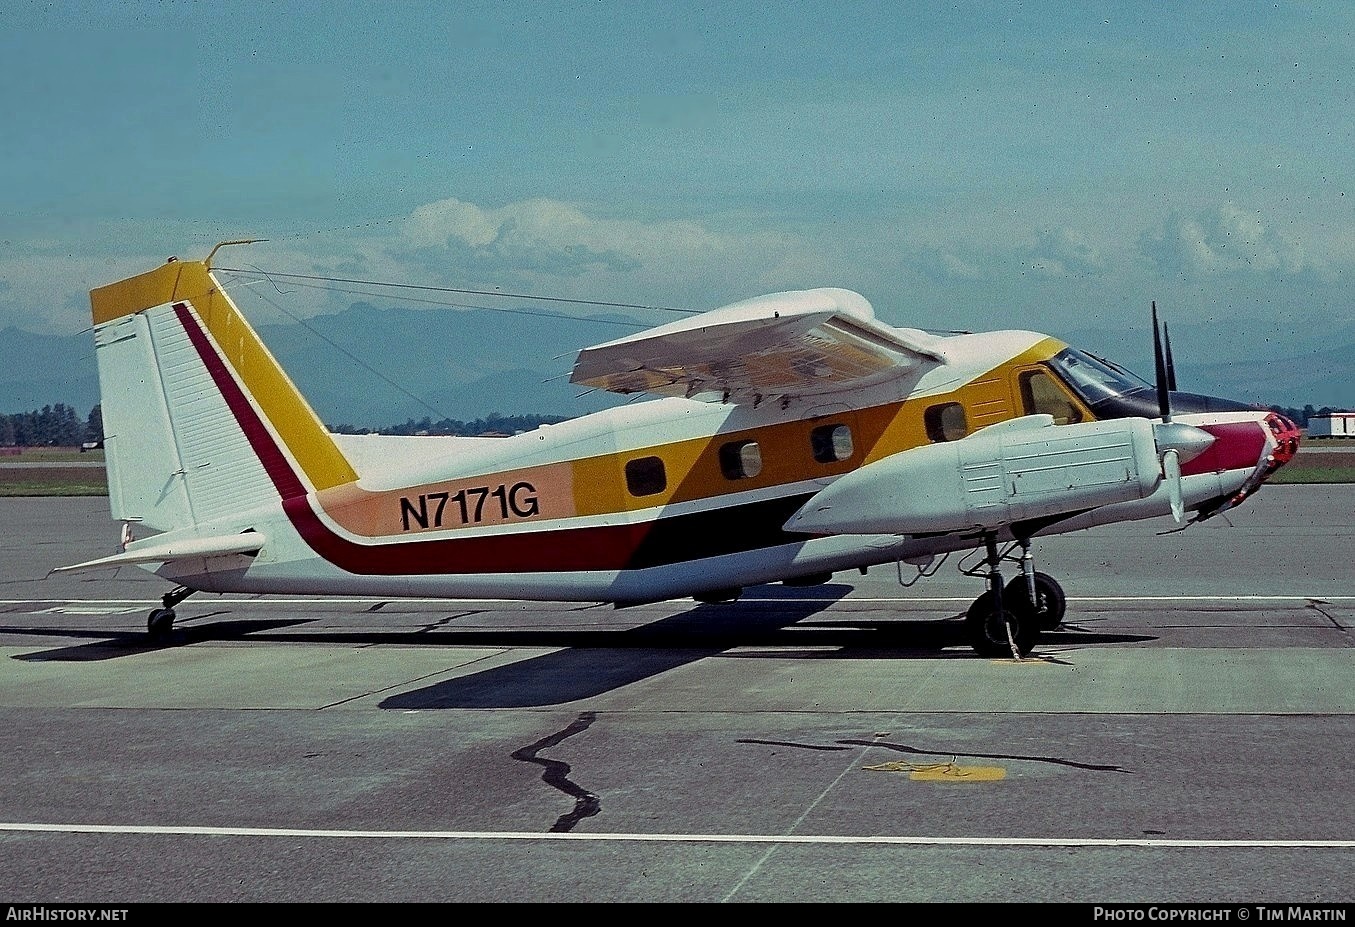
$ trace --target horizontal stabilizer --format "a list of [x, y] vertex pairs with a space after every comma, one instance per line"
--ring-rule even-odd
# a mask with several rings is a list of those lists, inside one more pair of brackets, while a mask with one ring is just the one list
[[252, 532], [224, 536], [188, 538], [175, 541], [133, 546], [121, 553], [69, 566], [56, 568], [53, 572], [78, 572], [147, 563], [155, 563], [256, 553], [264, 546], [266, 539], [262, 533]]
[[936, 338], [919, 330], [893, 328], [876, 320], [871, 304], [861, 295], [846, 289], [826, 288], [772, 294], [750, 299], [581, 351], [570, 382], [625, 394], [643, 392], [667, 396], [719, 398], [729, 402], [756, 404], [764, 399], [829, 392], [880, 382], [916, 369], [923, 363], [945, 363]]

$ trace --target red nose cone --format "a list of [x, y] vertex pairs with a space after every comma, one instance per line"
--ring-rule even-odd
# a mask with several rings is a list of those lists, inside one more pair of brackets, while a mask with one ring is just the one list
[[1277, 470], [1295, 456], [1299, 446], [1300, 432], [1293, 422], [1274, 412], [1246, 421], [1233, 421], [1199, 425], [1213, 436], [1215, 441], [1210, 448], [1182, 468], [1182, 474], [1216, 472], [1228, 470], [1251, 470], [1250, 474], [1239, 490], [1229, 497], [1219, 499], [1202, 507], [1198, 521], [1210, 517], [1238, 505], [1250, 496]]
[[1275, 413], [1269, 413], [1263, 420], [1240, 421], [1217, 423], [1202, 423], [1199, 427], [1214, 436], [1215, 442], [1203, 453], [1183, 467], [1183, 473], [1189, 474], [1256, 468], [1258, 483], [1294, 457], [1299, 445], [1300, 431], [1291, 421]]
[[1291, 460], [1297, 453], [1300, 441], [1300, 430], [1292, 421], [1276, 413], [1271, 413], [1265, 421], [1274, 436], [1276, 446], [1270, 455], [1271, 463], [1268, 469], [1269, 474]]
[[1215, 438], [1214, 443], [1198, 456], [1183, 466], [1182, 473], [1188, 475], [1235, 470], [1249, 470], [1256, 467], [1264, 458], [1267, 446], [1266, 432], [1259, 421], [1254, 419], [1245, 421], [1234, 421], [1218, 423], [1202, 423], [1199, 427]]

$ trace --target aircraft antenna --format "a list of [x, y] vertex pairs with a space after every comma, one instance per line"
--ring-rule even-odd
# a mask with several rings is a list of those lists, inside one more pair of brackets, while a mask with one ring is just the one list
[[212, 250], [203, 262], [207, 269], [211, 270], [211, 262], [217, 251], [226, 246], [242, 245], [265, 242], [269, 240], [266, 239], [239, 239], [219, 242]]
[[[699, 314], [702, 310], [669, 306], [636, 304], [557, 296], [464, 288], [460, 288], [304, 274], [231, 267], [222, 271], [271, 278], [281, 278], [295, 281], [306, 280], [330, 283], [354, 284], [387, 288], [485, 296], [500, 298], [589, 305], [602, 307], [646, 310], [686, 314]], [[248, 242], [225, 242], [217, 248], [227, 244], [240, 244]]]

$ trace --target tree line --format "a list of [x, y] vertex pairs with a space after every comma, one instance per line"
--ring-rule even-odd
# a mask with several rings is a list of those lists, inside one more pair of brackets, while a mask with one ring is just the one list
[[342, 424], [331, 427], [334, 432], [344, 434], [421, 435], [456, 436], [509, 435], [532, 430], [544, 424], [554, 424], [567, 420], [568, 416], [531, 414], [515, 415], [492, 413], [487, 416], [468, 421], [445, 418], [436, 422], [427, 416], [419, 420], [409, 419], [404, 424], [390, 425], [379, 428], [368, 428]]
[[[88, 443], [102, 444], [104, 438], [101, 405], [95, 405], [86, 418], [80, 419], [74, 408], [63, 403], [56, 403], [28, 412], [0, 415], [0, 446], [21, 446], [26, 447], [59, 446], [73, 447]], [[408, 419], [405, 423], [372, 428], [341, 424], [331, 428], [337, 433], [352, 434], [475, 436], [490, 434], [510, 435], [567, 420], [567, 416], [529, 414], [511, 415], [493, 414], [468, 421], [445, 418], [436, 422], [426, 416], [420, 420]], [[1310, 404], [1301, 407], [1269, 406], [1270, 410], [1286, 416], [1302, 428], [1306, 428], [1311, 418], [1344, 410], [1326, 406], [1317, 408]]]
[[63, 403], [56, 403], [32, 411], [13, 414], [0, 414], [0, 446], [16, 446], [31, 447], [54, 446], [72, 447], [90, 443], [102, 444], [104, 439], [101, 406], [96, 404], [83, 420], [74, 408]]
[[1301, 428], [1307, 428], [1310, 419], [1314, 417], [1325, 416], [1338, 412], [1350, 411], [1329, 406], [1324, 406], [1316, 409], [1312, 404], [1307, 404], [1301, 409], [1294, 407], [1268, 406], [1270, 410], [1285, 416]]
[[[26, 412], [0, 415], [0, 446], [41, 447], [54, 446], [73, 447], [91, 443], [102, 445], [104, 438], [101, 405], [95, 405], [86, 418], [81, 419], [74, 408], [62, 402]], [[428, 416], [420, 420], [408, 419], [405, 423], [373, 428], [342, 424], [332, 427], [334, 432], [345, 434], [424, 435], [445, 435], [476, 436], [490, 434], [510, 435], [566, 420], [567, 416], [530, 414], [512, 415], [494, 414], [468, 421], [452, 419], [433, 421]]]

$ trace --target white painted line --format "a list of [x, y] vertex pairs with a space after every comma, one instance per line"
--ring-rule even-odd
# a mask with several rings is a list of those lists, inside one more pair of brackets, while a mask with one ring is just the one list
[[[305, 604], [372, 604], [376, 603], [407, 604], [413, 603], [434, 604], [504, 606], [527, 606], [556, 605], [580, 608], [604, 603], [551, 600], [464, 599], [446, 598], [364, 597], [322, 596], [318, 597], [280, 596], [223, 597], [193, 601], [224, 603]], [[1304, 602], [1316, 600], [1328, 602], [1355, 602], [1355, 595], [1294, 594], [1290, 595], [1252, 595], [1068, 596], [1069, 602], [1189, 602], [1200, 601], [1237, 602], [1241, 601], [1276, 602]], [[740, 600], [745, 603], [759, 602], [785, 604], [812, 602], [903, 603], [967, 603], [973, 601], [973, 596], [951, 597], [863, 597], [849, 596], [840, 598], [784, 597], [751, 596]], [[143, 599], [28, 599], [18, 600], [0, 599], [0, 605], [47, 604], [52, 603], [154, 606], [159, 604], [159, 597]], [[673, 599], [648, 604], [655, 605], [685, 604], [687, 599]]]
[[1288, 601], [1304, 602], [1317, 600], [1324, 601], [1355, 601], [1355, 596], [1343, 595], [1332, 596], [1328, 595], [1310, 594], [1308, 595], [1192, 595], [1170, 596], [1104, 596], [1068, 597], [1068, 601], [1085, 602], [1151, 601]]
[[[451, 606], [463, 606], [474, 605], [490, 607], [538, 606], [551, 605], [573, 608], [598, 607], [601, 603], [590, 602], [511, 600], [385, 597], [357, 597], [321, 596], [317, 597], [287, 596], [204, 597], [190, 599], [191, 603], [236, 604], [320, 605], [324, 604], [353, 605], [370, 605], [382, 603], [391, 605], [414, 604], [443, 604]], [[64, 605], [133, 606], [129, 611], [160, 607], [160, 596], [141, 599], [63, 599], [57, 598], [12, 600], [0, 599], [0, 606], [13, 605]], [[671, 600], [680, 603], [684, 600]]]
[[195, 836], [226, 836], [341, 839], [531, 840], [563, 840], [609, 842], [793, 844], [1028, 847], [1293, 848], [1320, 849], [1355, 849], [1355, 840], [1251, 839], [1228, 840], [1210, 839], [1031, 837], [963, 837], [871, 835], [865, 836], [822, 835], [615, 833], [452, 831], [341, 830], [238, 827], [11, 823], [0, 822], [0, 831]]
[[118, 614], [139, 613], [142, 609], [138, 606], [128, 606], [120, 604], [106, 603], [85, 603], [62, 605], [40, 610], [34, 614], [96, 615], [101, 614]]
[[[1313, 594], [1309, 595], [1185, 595], [1161, 596], [1067, 596], [1067, 602], [1237, 602], [1241, 601], [1304, 602], [1318, 600], [1326, 602], [1355, 601], [1355, 595], [1340, 595], [1334, 596]], [[749, 597], [739, 601], [746, 602], [765, 602], [786, 603], [805, 602], [920, 603], [967, 603], [973, 601], [973, 597], [863, 597], [849, 596], [838, 599]]]

